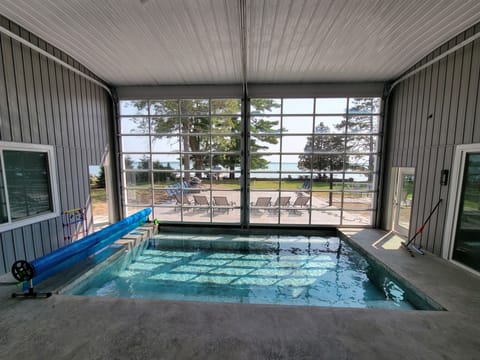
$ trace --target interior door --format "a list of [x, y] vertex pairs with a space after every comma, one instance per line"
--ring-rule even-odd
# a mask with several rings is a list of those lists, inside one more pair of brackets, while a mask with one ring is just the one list
[[414, 168], [398, 168], [397, 174], [393, 208], [393, 227], [394, 231], [404, 236], [408, 236], [410, 223], [412, 203], [413, 201], [414, 179]]

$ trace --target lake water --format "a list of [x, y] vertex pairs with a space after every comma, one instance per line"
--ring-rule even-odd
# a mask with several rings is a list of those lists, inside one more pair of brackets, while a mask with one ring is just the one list
[[[278, 175], [276, 173], [280, 171], [280, 166], [282, 173], [287, 175], [291, 175], [292, 178], [302, 178], [310, 176], [310, 172], [303, 171], [297, 167], [297, 163], [289, 162], [269, 162], [267, 169], [258, 169], [251, 171], [251, 178], [259, 177], [262, 178], [278, 178]], [[356, 181], [367, 181], [368, 177], [362, 174], [347, 174], [345, 178], [352, 178]], [[172, 168], [177, 169], [179, 168], [179, 164], [178, 160], [173, 162], [169, 162], [161, 163], [163, 166], [167, 166], [169, 164]], [[219, 177], [228, 176], [228, 171], [229, 170], [225, 169], [225, 173], [221, 173]], [[342, 179], [342, 174], [334, 174], [334, 178], [338, 179]], [[239, 172], [241, 167], [236, 167], [235, 170]], [[314, 172], [314, 176], [317, 174]]]

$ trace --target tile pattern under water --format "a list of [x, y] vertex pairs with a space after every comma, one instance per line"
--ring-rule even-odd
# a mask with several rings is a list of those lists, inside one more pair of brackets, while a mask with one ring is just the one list
[[[230, 235], [219, 237], [168, 234], [168, 238], [162, 235], [152, 239], [150, 248], [138, 251], [135, 257], [127, 254], [103, 267], [99, 272], [89, 276], [65, 293], [77, 295], [100, 296], [246, 303], [296, 305], [407, 309], [413, 309], [412, 305], [404, 299], [405, 292], [394, 282], [374, 270], [363, 257], [343, 242], [339, 253], [340, 240], [335, 237], [272, 236], [264, 237], [237, 237]], [[244, 251], [211, 249], [218, 247], [225, 248], [225, 242], [236, 249], [243, 247]], [[382, 283], [376, 285], [369, 279], [383, 279]], [[377, 272], [373, 277], [372, 270]]]

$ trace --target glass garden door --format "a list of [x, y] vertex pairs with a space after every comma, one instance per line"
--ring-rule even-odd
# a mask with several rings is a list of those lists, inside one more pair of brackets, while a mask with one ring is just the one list
[[394, 222], [393, 227], [395, 231], [405, 236], [408, 236], [410, 223], [414, 184], [414, 168], [400, 168], [398, 171], [397, 184], [395, 193], [394, 210]]

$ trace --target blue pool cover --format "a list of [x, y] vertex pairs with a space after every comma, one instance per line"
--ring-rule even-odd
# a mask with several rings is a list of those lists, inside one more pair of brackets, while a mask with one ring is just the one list
[[78, 262], [84, 259], [117, 240], [137, 227], [146, 222], [151, 212], [151, 208], [146, 208], [98, 231], [80, 240], [58, 249], [46, 255], [31, 261], [30, 264], [34, 269], [34, 274], [33, 282], [36, 284]]

